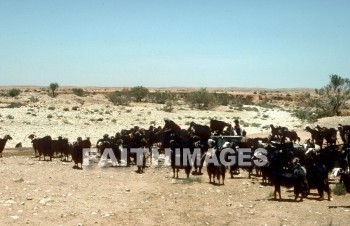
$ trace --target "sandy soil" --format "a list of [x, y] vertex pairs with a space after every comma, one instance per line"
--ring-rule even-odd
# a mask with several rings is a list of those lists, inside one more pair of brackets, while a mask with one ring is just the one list
[[[237, 118], [241, 119], [250, 137], [266, 137], [269, 133], [268, 124], [286, 126], [297, 131], [303, 140], [310, 136], [301, 129], [307, 124], [292, 116], [289, 108], [282, 106], [278, 109], [258, 108], [252, 111], [253, 106], [243, 106], [247, 109], [242, 111], [228, 107], [221, 107], [208, 111], [198, 111], [181, 104], [175, 107], [174, 113], [162, 111], [163, 105], [142, 103], [124, 107], [112, 105], [102, 93], [79, 98], [72, 94], [61, 94], [55, 98], [49, 97], [45, 91], [37, 92], [22, 92], [18, 98], [0, 97], [0, 107], [6, 107], [10, 102], [24, 103], [24, 106], [17, 108], [0, 108], [0, 137], [9, 134], [14, 138], [5, 147], [4, 158], [0, 159], [0, 225], [114, 225], [118, 224], [165, 225], [173, 224], [178, 225], [350, 225], [350, 194], [341, 197], [333, 196], [333, 201], [317, 201], [316, 190], [308, 199], [301, 203], [293, 202], [293, 193], [284, 188], [282, 192], [283, 201], [274, 201], [271, 196], [274, 188], [261, 185], [260, 178], [248, 179], [246, 171], [236, 179], [227, 179], [225, 186], [216, 186], [209, 184], [207, 174], [200, 176], [191, 176], [189, 180], [173, 180], [170, 168], [147, 168], [144, 175], [135, 173], [135, 167], [99, 168], [96, 164], [83, 170], [72, 170], [73, 163], [63, 163], [56, 158], [52, 162], [40, 161], [32, 157], [33, 149], [11, 149], [21, 141], [24, 147], [32, 147], [27, 135], [34, 133], [38, 136], [50, 135], [54, 138], [61, 136], [74, 140], [79, 136], [91, 138], [93, 144], [106, 133], [112, 135], [119, 131], [136, 125], [147, 128], [151, 125], [162, 126], [164, 117], [170, 117], [185, 129], [191, 121], [208, 125], [211, 117], [230, 122]], [[334, 128], [338, 123], [350, 124], [350, 117], [333, 117], [319, 120], [318, 124]], [[31, 97], [38, 98], [38, 102], [29, 101]], [[185, 179], [185, 174], [181, 170], [180, 177]], [[79, 110], [71, 110], [76, 105]]]
[[[63, 163], [57, 160], [50, 162], [39, 161], [27, 156], [10, 157], [9, 154], [0, 160], [0, 174], [2, 182], [0, 186], [0, 221], [3, 226], [12, 224], [21, 225], [128, 225], [222, 225], [349, 225], [350, 219], [350, 194], [340, 197], [335, 195], [333, 201], [317, 201], [316, 189], [312, 191], [312, 195], [301, 203], [293, 201], [293, 193], [284, 188], [282, 190], [282, 201], [276, 201], [271, 198], [273, 188], [268, 186], [262, 186], [259, 178], [248, 179], [246, 171], [235, 179], [227, 179], [225, 186], [216, 186], [209, 184], [207, 175], [192, 176], [186, 181], [184, 171], [180, 171], [180, 179], [172, 179], [172, 171], [168, 168], [147, 168], [145, 174], [140, 175], [134, 172], [135, 167], [99, 168], [96, 164], [83, 170], [72, 170], [72, 163]], [[23, 151], [15, 155], [22, 155], [27, 151]]]

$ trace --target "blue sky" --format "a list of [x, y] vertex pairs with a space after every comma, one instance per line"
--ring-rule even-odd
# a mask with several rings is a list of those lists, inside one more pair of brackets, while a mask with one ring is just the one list
[[77, 0], [71, 1], [41, 0], [0, 0], [0, 85], [47, 85], [51, 82], [57, 82], [61, 85], [90, 86], [128, 86], [167, 87], [178, 86], [201, 87], [243, 87], [288, 88], [302, 87], [315, 88], [321, 87], [328, 83], [330, 74], [337, 74], [343, 77], [350, 77], [350, 1], [306, 0], [285, 1], [279, 0], [260, 1], [210, 0], [145, 0], [103, 1]]

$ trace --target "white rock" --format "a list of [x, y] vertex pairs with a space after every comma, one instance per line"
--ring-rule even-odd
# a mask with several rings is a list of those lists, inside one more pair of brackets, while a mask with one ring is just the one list
[[46, 205], [51, 202], [52, 202], [54, 201], [50, 198], [45, 198], [39, 201], [41, 202], [38, 203], [45, 205]]

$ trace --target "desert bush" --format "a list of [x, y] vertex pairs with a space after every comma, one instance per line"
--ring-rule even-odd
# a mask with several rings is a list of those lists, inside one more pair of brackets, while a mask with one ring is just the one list
[[206, 88], [201, 88], [200, 90], [192, 92], [188, 95], [187, 100], [187, 101], [191, 106], [201, 110], [205, 109], [209, 109], [213, 108], [217, 106], [216, 99], [214, 94], [209, 92], [208, 91]]
[[240, 106], [247, 105], [253, 105], [253, 95], [233, 95], [231, 98], [231, 103], [232, 105], [240, 107]]
[[65, 112], [69, 111], [69, 108], [65, 107], [64, 109], [63, 107], [63, 111], [67, 111]]
[[149, 101], [153, 103], [164, 104], [168, 101], [173, 101], [177, 99], [177, 98], [176, 94], [172, 93], [169, 91], [161, 92], [163, 91], [157, 91], [153, 93], [149, 93], [148, 96]]
[[21, 103], [17, 103], [13, 102], [11, 103], [5, 107], [8, 108], [18, 108], [24, 105]]
[[80, 88], [73, 88], [72, 91], [76, 96], [80, 96], [80, 97], [84, 96], [84, 90]]
[[7, 97], [8, 96], [8, 92], [6, 92], [2, 90], [0, 90], [0, 97]]
[[137, 86], [132, 88], [131, 88], [128, 93], [128, 96], [132, 98], [137, 102], [141, 102], [144, 98], [146, 98], [149, 93], [149, 90], [146, 88], [142, 86]]
[[7, 115], [6, 118], [12, 120], [14, 119], [14, 116], [10, 115]]
[[108, 94], [107, 97], [111, 103], [112, 102], [115, 105], [120, 105], [125, 106], [129, 105], [130, 101], [127, 93], [129, 92], [127, 90], [123, 90], [121, 91], [117, 91], [111, 94]]
[[302, 120], [312, 122], [310, 121], [315, 121], [316, 119], [316, 118], [315, 114], [311, 112], [308, 110], [303, 109], [299, 109], [297, 110], [293, 110], [295, 111], [291, 114], [294, 116]]
[[231, 103], [231, 99], [229, 94], [225, 93], [215, 93], [216, 102], [220, 105], [227, 106]]
[[255, 127], [258, 128], [262, 125], [258, 123], [253, 123], [252, 122], [251, 127]]
[[316, 109], [304, 108], [302, 109], [297, 109], [293, 111], [292, 115], [302, 120], [310, 122], [316, 122], [317, 120], [318, 119], [324, 117], [328, 117], [332, 116], [332, 113], [329, 111], [323, 111], [322, 109], [314, 108]]
[[259, 109], [256, 107], [251, 107], [247, 106], [249, 107], [242, 107], [242, 110], [248, 111], [252, 111], [259, 112]]
[[76, 111], [80, 108], [78, 106], [74, 106], [73, 105], [72, 110]]
[[323, 110], [329, 112], [328, 114], [333, 116], [337, 114], [338, 113], [340, 109], [344, 107], [346, 103], [346, 101], [350, 99], [350, 79], [346, 78], [342, 78], [342, 77], [335, 74], [333, 74], [329, 76], [330, 80], [329, 84], [319, 90], [319, 94], [323, 97], [324, 100], [323, 105]]
[[48, 120], [49, 119], [53, 118], [53, 116], [54, 115], [50, 114], [48, 115], [47, 116]]
[[36, 97], [32, 96], [29, 98], [29, 100], [31, 103], [35, 103], [39, 101], [40, 100]]
[[163, 110], [166, 112], [172, 112], [174, 109], [173, 102], [172, 101], [168, 101], [165, 103], [165, 107], [164, 105]]
[[47, 108], [49, 109], [47, 110], [55, 110], [55, 107], [51, 106]]
[[265, 119], [269, 118], [269, 115], [264, 114], [263, 116], [262, 114], [263, 119]]
[[11, 97], [17, 97], [21, 92], [21, 90], [14, 88], [12, 90], [11, 88], [8, 92], [8, 95]]

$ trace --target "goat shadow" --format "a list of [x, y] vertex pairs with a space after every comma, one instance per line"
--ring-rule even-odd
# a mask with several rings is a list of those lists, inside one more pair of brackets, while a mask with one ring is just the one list
[[224, 186], [224, 184], [220, 184], [215, 182], [216, 183], [212, 182], [207, 182], [210, 184], [217, 187]]
[[335, 209], [339, 208], [350, 209], [350, 206], [328, 206], [329, 209]]

